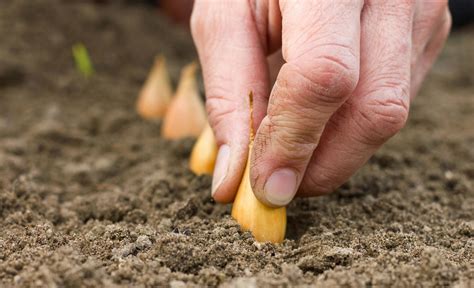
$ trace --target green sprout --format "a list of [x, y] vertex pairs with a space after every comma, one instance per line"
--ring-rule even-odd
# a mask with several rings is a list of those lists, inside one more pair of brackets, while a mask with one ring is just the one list
[[93, 75], [94, 73], [94, 69], [88, 52], [86, 47], [81, 43], [76, 43], [72, 48], [72, 52], [76, 67], [76, 68], [83, 76], [87, 78]]

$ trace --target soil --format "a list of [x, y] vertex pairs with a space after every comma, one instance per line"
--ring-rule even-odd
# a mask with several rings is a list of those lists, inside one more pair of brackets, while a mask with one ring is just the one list
[[[332, 286], [435, 286], [474, 287], [474, 66], [474, 34], [472, 29], [454, 33], [419, 96], [414, 100], [408, 126], [380, 150], [358, 174], [332, 195], [313, 199], [297, 199], [289, 208], [287, 241], [280, 245], [256, 243], [248, 232], [242, 232], [229, 215], [230, 206], [215, 204], [210, 197], [210, 177], [193, 175], [187, 168], [187, 160], [193, 140], [170, 142], [159, 137], [160, 123], [150, 123], [139, 118], [134, 111], [134, 101], [156, 53], [167, 55], [174, 84], [182, 66], [197, 57], [188, 32], [175, 28], [154, 10], [144, 6], [115, 1], [98, 6], [84, 1], [32, 0], [1, 0], [0, 8], [0, 286], [50, 287], [134, 286], [143, 287], [167, 285], [171, 287], [198, 286], [246, 287], [301, 285]], [[81, 41], [89, 50], [97, 73], [86, 80], [75, 70], [70, 47]]]

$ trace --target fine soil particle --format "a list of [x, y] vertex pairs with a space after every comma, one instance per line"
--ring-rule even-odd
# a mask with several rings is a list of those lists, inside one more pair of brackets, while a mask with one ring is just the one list
[[[74, 287], [97, 286], [211, 286], [236, 287], [302, 285], [337, 286], [437, 286], [474, 287], [474, 91], [473, 84], [474, 34], [472, 30], [453, 34], [442, 56], [411, 108], [411, 116], [406, 128], [382, 148], [357, 175], [332, 195], [313, 199], [298, 199], [288, 207], [288, 239], [281, 245], [256, 243], [248, 232], [242, 232], [229, 215], [230, 206], [214, 204], [210, 196], [211, 178], [194, 176], [186, 167], [193, 140], [170, 142], [159, 137], [160, 124], [143, 121], [134, 112], [134, 101], [156, 53], [167, 55], [174, 84], [182, 66], [196, 57], [190, 35], [172, 26], [153, 9], [120, 1], [99, 5], [77, 1], [42, 0], [1, 0], [0, 8], [0, 286]], [[75, 69], [70, 47], [81, 41], [88, 48], [97, 73], [89, 79], [83, 79]]]

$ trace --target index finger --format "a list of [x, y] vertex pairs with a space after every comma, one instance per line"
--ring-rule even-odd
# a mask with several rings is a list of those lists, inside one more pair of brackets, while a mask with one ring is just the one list
[[347, 99], [357, 85], [359, 72], [360, 18], [363, 2], [359, 0], [315, 1], [292, 1], [280, 1], [283, 20], [282, 52], [286, 63], [282, 66], [270, 96], [267, 115], [263, 120], [257, 132], [251, 162], [251, 179], [254, 192], [261, 201], [272, 206], [283, 206], [289, 203], [296, 193], [305, 173], [308, 164], [317, 146], [326, 124], [332, 115]]

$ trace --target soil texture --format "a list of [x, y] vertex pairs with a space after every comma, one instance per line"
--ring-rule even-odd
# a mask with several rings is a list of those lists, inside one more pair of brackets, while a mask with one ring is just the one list
[[[156, 54], [166, 54], [174, 84], [183, 65], [197, 57], [189, 33], [173, 27], [154, 9], [121, 1], [99, 5], [86, 1], [32, 0], [1, 0], [0, 7], [0, 286], [42, 287], [153, 286], [187, 287], [198, 286], [253, 287], [300, 285], [365, 287], [370, 286], [474, 287], [474, 65], [474, 31], [470, 29], [452, 34], [443, 54], [411, 107], [411, 114], [407, 127], [382, 148], [357, 175], [332, 195], [311, 199], [298, 199], [288, 207], [288, 239], [281, 245], [257, 244], [248, 232], [242, 232], [229, 215], [230, 206], [215, 204], [210, 197], [210, 177], [193, 175], [186, 166], [193, 140], [171, 142], [160, 138], [160, 123], [147, 122], [137, 116], [134, 109], [136, 97]], [[89, 50], [97, 73], [86, 80], [75, 70], [70, 47], [81, 41]]]

